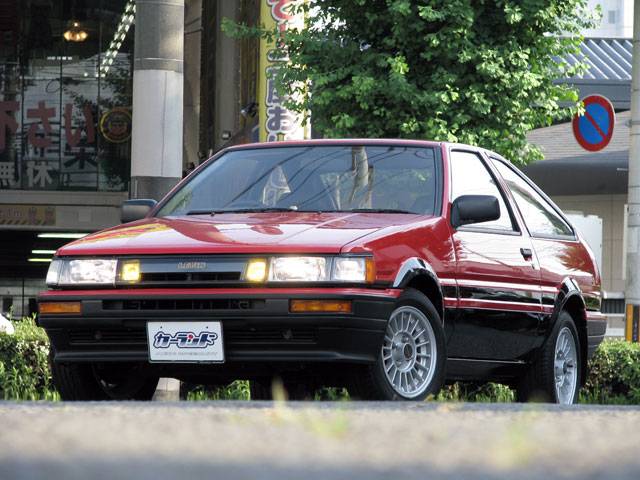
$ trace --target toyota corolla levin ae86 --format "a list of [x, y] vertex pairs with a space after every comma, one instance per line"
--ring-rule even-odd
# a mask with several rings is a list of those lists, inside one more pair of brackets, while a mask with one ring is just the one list
[[586, 374], [586, 360], [604, 336], [605, 323], [600, 312], [600, 278], [592, 253], [560, 210], [540, 190], [507, 160], [485, 149], [447, 143], [389, 140], [327, 140], [238, 146], [227, 149], [203, 164], [160, 202], [133, 199], [123, 205], [123, 225], [90, 235], [59, 249], [47, 275], [48, 290], [39, 296], [39, 322], [51, 338], [54, 381], [63, 399], [150, 399], [160, 376], [179, 378], [187, 382], [217, 385], [248, 378], [253, 398], [269, 398], [272, 379], [278, 376], [293, 398], [303, 398], [319, 386], [346, 386], [355, 398], [419, 400], [437, 392], [446, 380], [500, 381], [515, 387], [520, 400], [540, 399], [573, 404]]

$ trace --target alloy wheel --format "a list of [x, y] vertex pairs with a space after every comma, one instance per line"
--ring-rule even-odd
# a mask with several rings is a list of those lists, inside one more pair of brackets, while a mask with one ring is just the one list
[[554, 366], [555, 388], [557, 400], [561, 404], [572, 404], [574, 398], [578, 382], [578, 359], [576, 342], [572, 331], [567, 327], [563, 327], [559, 333], [556, 342], [554, 360]]
[[420, 310], [411, 306], [401, 306], [393, 312], [388, 323], [381, 352], [382, 360], [386, 377], [390, 385], [397, 394], [406, 398], [414, 398], [419, 396], [427, 389], [433, 378], [436, 369], [437, 351], [435, 335], [432, 327], [426, 315]]

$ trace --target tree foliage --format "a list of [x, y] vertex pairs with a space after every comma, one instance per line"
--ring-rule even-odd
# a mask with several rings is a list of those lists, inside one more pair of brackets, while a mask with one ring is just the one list
[[[300, 112], [311, 112], [313, 129], [325, 137], [391, 137], [428, 139], [476, 144], [495, 150], [520, 164], [542, 157], [540, 151], [526, 142], [526, 133], [534, 128], [547, 125], [574, 112], [579, 106], [576, 91], [564, 85], [554, 84], [552, 80], [574, 76], [586, 66], [558, 60], [578, 52], [583, 29], [593, 26], [593, 20], [586, 9], [586, 0], [311, 0], [294, 8], [307, 16], [306, 28], [288, 31], [280, 37], [280, 53], [289, 59], [275, 74], [281, 91], [289, 95], [288, 107]], [[239, 35], [256, 34], [274, 36], [273, 32], [227, 24], [227, 30]]]

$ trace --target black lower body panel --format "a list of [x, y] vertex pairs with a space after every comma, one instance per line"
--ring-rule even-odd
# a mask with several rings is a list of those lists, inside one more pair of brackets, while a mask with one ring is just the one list
[[[64, 363], [87, 362], [99, 363], [130, 362], [147, 364], [148, 369], [161, 375], [178, 377], [207, 376], [234, 378], [251, 378], [288, 370], [297, 370], [315, 366], [320, 370], [336, 369], [338, 364], [369, 364], [375, 362], [390, 315], [395, 306], [395, 297], [331, 297], [352, 301], [352, 314], [302, 314], [289, 312], [289, 298], [275, 297], [248, 298], [232, 304], [221, 302], [222, 308], [197, 309], [183, 310], [177, 308], [166, 310], [162, 308], [171, 305], [184, 306], [188, 304], [173, 302], [168, 298], [163, 305], [157, 302], [131, 304], [129, 299], [120, 303], [110, 300], [77, 298], [71, 295], [64, 300], [82, 300], [82, 315], [41, 315], [38, 322], [47, 331], [53, 347], [54, 361]], [[146, 322], [159, 320], [179, 321], [220, 321], [222, 326], [225, 364], [149, 364]]]

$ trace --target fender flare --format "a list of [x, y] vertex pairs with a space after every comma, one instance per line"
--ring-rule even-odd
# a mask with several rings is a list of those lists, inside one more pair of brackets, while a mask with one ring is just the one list
[[443, 322], [444, 320], [444, 297], [440, 281], [433, 267], [424, 259], [417, 257], [412, 257], [403, 261], [395, 276], [392, 287], [398, 289], [405, 289], [415, 278], [422, 277], [428, 278], [435, 286], [437, 292], [439, 305], [436, 306]]
[[578, 284], [571, 278], [567, 277], [562, 281], [555, 300], [551, 320], [551, 325], [554, 325], [560, 313], [565, 307], [569, 300], [577, 297], [581, 305], [583, 312], [586, 312], [586, 304], [583, 297], [582, 292]]

